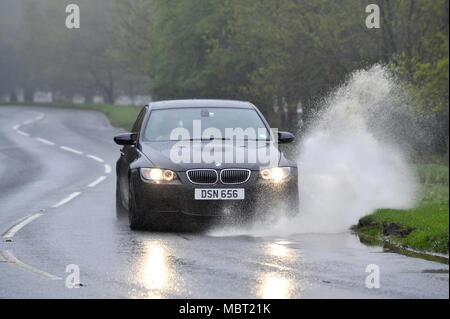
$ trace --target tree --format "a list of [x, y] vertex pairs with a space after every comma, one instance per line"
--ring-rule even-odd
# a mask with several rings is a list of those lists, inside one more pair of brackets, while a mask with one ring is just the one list
[[449, 2], [444, 0], [436, 1], [414, 1], [414, 11], [410, 16], [417, 17], [423, 27], [410, 30], [415, 38], [414, 43], [406, 42], [393, 60], [393, 68], [407, 84], [407, 96], [409, 100], [409, 104], [413, 106], [407, 109], [407, 115], [423, 124], [427, 129], [427, 141], [429, 152], [444, 154], [448, 156], [449, 144], [448, 136], [449, 122], [449, 41], [448, 14]]

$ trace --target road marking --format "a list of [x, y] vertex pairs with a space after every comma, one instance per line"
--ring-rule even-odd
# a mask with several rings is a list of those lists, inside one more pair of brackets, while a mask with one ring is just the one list
[[69, 147], [64, 146], [60, 146], [61, 149], [66, 151], [70, 152], [80, 155], [84, 154], [80, 151], [76, 150]]
[[88, 155], [87, 156], [87, 157], [92, 159], [98, 162], [103, 163], [104, 161], [104, 160], [96, 156], [90, 154]]
[[18, 231], [31, 222], [36, 219], [43, 215], [44, 214], [35, 214], [26, 217], [20, 220], [14, 225], [11, 227], [4, 233], [2, 235], [3, 238], [12, 238]]
[[107, 164], [104, 165], [105, 169], [105, 173], [107, 174], [110, 174], [111, 172], [111, 166]]
[[91, 188], [96, 186], [106, 179], [106, 176], [102, 176], [100, 177], [96, 180], [87, 186]]
[[20, 130], [17, 130], [17, 133], [21, 134], [19, 135], [27, 136], [27, 137], [31, 135], [27, 133]]
[[56, 144], [52, 142], [42, 138], [38, 137], [36, 137], [36, 140], [40, 142], [48, 145], [53, 146]]
[[13, 129], [14, 130], [16, 130], [17, 131], [21, 125], [19, 124], [18, 124], [14, 126]]
[[81, 194], [81, 192], [75, 192], [73, 193], [61, 201], [51, 206], [53, 208], [57, 208], [67, 203]]
[[39, 113], [39, 115], [34, 119], [37, 121], [39, 121], [43, 119], [45, 115], [43, 113]]
[[32, 123], [34, 121], [30, 120], [25, 120], [27, 121], [22, 122], [22, 125], [27, 125]]
[[7, 250], [1, 250], [0, 254], [4, 259], [7, 263], [13, 264], [23, 269], [24, 270], [31, 272], [47, 279], [54, 280], [58, 280], [63, 279], [59, 277], [40, 270], [24, 263], [15, 257], [11, 251]]

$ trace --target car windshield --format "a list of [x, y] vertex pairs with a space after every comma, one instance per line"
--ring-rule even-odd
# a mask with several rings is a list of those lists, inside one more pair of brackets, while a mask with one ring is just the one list
[[145, 130], [144, 137], [144, 141], [163, 141], [186, 140], [213, 140], [217, 139], [226, 140], [230, 139], [237, 140], [270, 140], [270, 135], [267, 128], [259, 115], [254, 109], [232, 108], [225, 108], [216, 107], [212, 108], [180, 108], [152, 110]]

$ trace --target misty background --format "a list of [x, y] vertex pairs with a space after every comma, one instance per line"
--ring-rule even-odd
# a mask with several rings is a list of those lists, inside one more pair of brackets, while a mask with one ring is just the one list
[[[349, 0], [342, 1], [328, 0], [253, 1], [241, 0], [82, 0], [72, 1], [50, 0], [0, 0], [0, 100], [4, 103], [22, 103], [43, 102], [48, 103], [126, 104], [143, 105], [150, 100], [182, 98], [219, 98], [249, 100], [260, 108], [273, 127], [300, 132], [306, 130], [320, 112], [326, 98], [338, 87], [344, 85], [355, 71], [380, 64], [390, 71], [399, 89], [395, 92], [399, 97], [388, 112], [373, 115], [373, 126], [387, 116], [391, 118], [389, 127], [383, 126], [380, 130], [395, 131], [398, 142], [414, 159], [448, 161], [448, 93], [449, 89], [448, 46], [449, 0], [385, 0], [371, 1]], [[79, 4], [81, 14], [81, 29], [67, 29], [65, 7], [71, 3]], [[366, 28], [366, 5], [376, 3], [381, 9], [380, 29]]]

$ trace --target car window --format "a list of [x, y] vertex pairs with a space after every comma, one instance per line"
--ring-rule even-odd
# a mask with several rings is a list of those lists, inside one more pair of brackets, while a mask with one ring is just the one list
[[183, 128], [188, 133], [190, 138], [199, 138], [194, 135], [194, 121], [201, 126], [201, 133], [203, 137], [204, 129], [210, 128], [214, 128], [218, 130], [223, 138], [226, 138], [227, 133], [226, 129], [241, 129], [243, 130], [252, 129], [256, 134], [242, 139], [251, 139], [266, 140], [271, 138], [267, 128], [259, 115], [254, 109], [232, 108], [221, 108], [217, 107], [211, 108], [193, 108], [179, 108], [155, 110], [151, 111], [144, 135], [144, 140], [149, 141], [159, 141], [178, 140], [183, 139], [179, 136], [177, 137], [171, 136], [172, 131], [177, 128]]
[[143, 121], [144, 118], [147, 110], [147, 107], [144, 107], [140, 112], [132, 128], [132, 132], [139, 132], [141, 128]]

